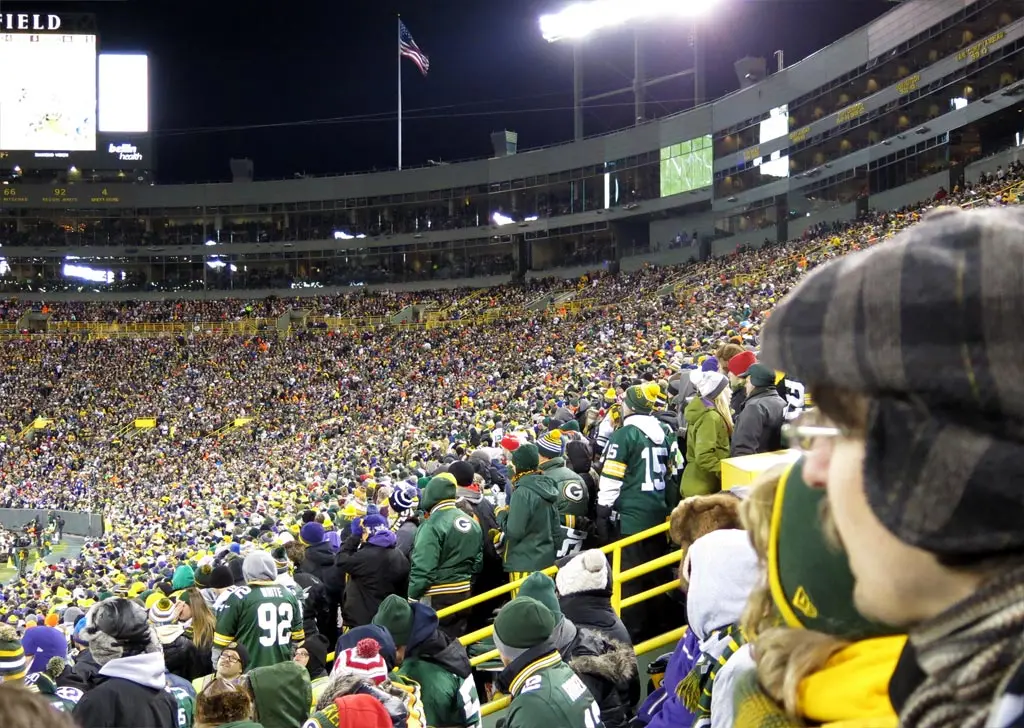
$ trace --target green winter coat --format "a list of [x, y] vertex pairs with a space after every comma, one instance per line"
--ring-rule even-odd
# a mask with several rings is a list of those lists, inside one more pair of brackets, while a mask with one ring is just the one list
[[711, 494], [721, 490], [721, 460], [730, 457], [730, 434], [725, 421], [715, 409], [707, 407], [700, 397], [696, 397], [685, 407], [684, 414], [688, 424], [686, 440], [686, 463], [681, 482], [681, 493], [683, 497]]
[[554, 480], [558, 493], [557, 505], [562, 533], [562, 539], [556, 554], [557, 558], [573, 555], [581, 550], [589, 529], [589, 524], [586, 518], [588, 510], [589, 494], [587, 486], [581, 476], [566, 466], [564, 458], [557, 457], [540, 464], [539, 468], [543, 474]]
[[468, 656], [464, 648], [456, 640], [444, 644], [444, 638], [434, 637], [429, 640], [428, 644], [418, 648], [405, 658], [397, 674], [419, 685], [428, 725], [434, 728], [456, 727], [463, 728], [475, 728], [481, 725], [480, 703]]
[[507, 728], [603, 728], [599, 706], [579, 676], [563, 662], [557, 650], [546, 651], [553, 646], [546, 642], [542, 647], [543, 654], [538, 654], [538, 648], [533, 648], [510, 665], [498, 678], [503, 687], [509, 686], [511, 701], [505, 724]]
[[456, 507], [454, 499], [446, 499], [433, 504], [426, 518], [422, 520], [417, 530], [410, 558], [410, 572], [408, 598], [418, 600], [427, 595], [469, 592], [473, 576], [481, 571], [483, 563], [483, 535], [479, 524]]
[[561, 546], [562, 534], [557, 504], [559, 492], [554, 481], [546, 475], [531, 474], [522, 476], [516, 483], [507, 509], [498, 514], [499, 527], [505, 535], [504, 568], [505, 572], [538, 572], [555, 564], [557, 549]]
[[312, 702], [312, 691], [310, 677], [306, 668], [293, 661], [289, 661], [266, 667], [256, 668], [249, 671], [247, 675], [252, 693], [255, 699], [256, 721], [267, 728], [291, 728], [300, 726], [308, 719]]

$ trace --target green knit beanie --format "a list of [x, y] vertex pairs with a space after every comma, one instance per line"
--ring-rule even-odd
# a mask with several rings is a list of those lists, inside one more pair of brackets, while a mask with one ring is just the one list
[[514, 450], [511, 455], [511, 459], [516, 473], [523, 473], [538, 469], [539, 465], [539, 452], [537, 446], [532, 443], [524, 443]]
[[456, 496], [456, 485], [454, 481], [454, 477], [447, 473], [444, 473], [431, 479], [426, 488], [422, 489], [420, 500], [420, 506], [426, 513], [434, 508], [439, 502], [446, 500], [455, 500]]
[[183, 590], [195, 585], [195, 573], [192, 567], [187, 564], [181, 564], [176, 569], [172, 578], [172, 589], [175, 591]]
[[519, 596], [532, 598], [541, 603], [550, 610], [557, 624], [563, 617], [556, 593], [555, 582], [547, 575], [541, 572], [533, 572], [522, 584], [519, 591]]
[[533, 598], [520, 596], [506, 604], [500, 611], [494, 623], [495, 636], [503, 645], [516, 649], [528, 649], [539, 645], [550, 637], [555, 627], [555, 620], [550, 610], [540, 602]]
[[631, 411], [640, 414], [650, 414], [653, 410], [656, 402], [648, 398], [646, 393], [641, 385], [633, 385], [626, 390], [625, 397], [625, 403]]
[[408, 600], [392, 593], [382, 601], [375, 615], [372, 620], [372, 624], [385, 628], [390, 634], [395, 643], [399, 647], [408, 644], [411, 635], [413, 623], [413, 610]]

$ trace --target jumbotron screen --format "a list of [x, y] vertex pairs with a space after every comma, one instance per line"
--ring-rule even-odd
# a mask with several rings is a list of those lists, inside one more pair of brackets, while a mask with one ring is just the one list
[[95, 151], [97, 140], [97, 47], [95, 35], [50, 33], [2, 33], [0, 37], [0, 111], [0, 149], [10, 151]]
[[713, 148], [711, 135], [706, 135], [660, 149], [660, 186], [661, 198], [710, 186], [713, 178]]

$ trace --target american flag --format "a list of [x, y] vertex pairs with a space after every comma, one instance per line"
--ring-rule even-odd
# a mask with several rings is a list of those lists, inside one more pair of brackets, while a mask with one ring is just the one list
[[425, 77], [428, 73], [430, 64], [428, 56], [423, 53], [417, 45], [404, 23], [400, 19], [399, 24], [399, 51], [401, 56], [409, 57]]

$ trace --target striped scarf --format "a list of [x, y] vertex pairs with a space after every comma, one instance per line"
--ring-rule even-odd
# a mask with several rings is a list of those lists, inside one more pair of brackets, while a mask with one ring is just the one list
[[703, 641], [701, 654], [688, 675], [682, 679], [676, 688], [676, 693], [685, 707], [694, 714], [693, 728], [710, 725], [710, 713], [714, 682], [718, 671], [741, 646], [747, 642], [741, 629], [735, 625], [730, 625], [723, 628], [715, 630]]
[[982, 728], [995, 701], [1024, 655], [1024, 564], [1008, 570], [983, 586], [967, 599], [912, 631], [910, 637], [917, 654], [917, 661], [927, 677], [909, 697], [899, 717], [902, 728], [938, 728], [948, 726], [963, 728]]

